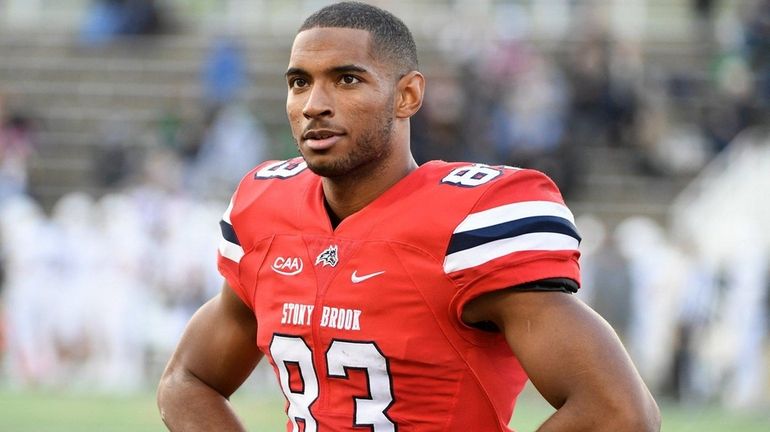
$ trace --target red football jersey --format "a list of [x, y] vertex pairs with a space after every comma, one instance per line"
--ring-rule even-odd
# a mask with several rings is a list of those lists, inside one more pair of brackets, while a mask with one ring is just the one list
[[219, 250], [219, 269], [241, 299], [253, 310], [258, 322], [257, 344], [273, 367], [287, 400], [287, 431], [422, 431], [507, 431], [515, 401], [528, 378], [501, 334], [470, 328], [460, 320], [463, 305], [480, 294], [546, 278], [568, 278], [579, 282], [578, 238], [573, 219], [554, 184], [540, 172], [509, 167], [462, 163], [430, 162], [416, 169], [363, 209], [350, 216], [333, 229], [325, 208], [321, 178], [309, 171], [301, 158], [263, 163], [242, 180], [221, 222], [223, 237]]

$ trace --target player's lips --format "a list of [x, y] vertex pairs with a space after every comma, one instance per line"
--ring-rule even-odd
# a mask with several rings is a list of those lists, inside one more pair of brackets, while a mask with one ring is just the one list
[[313, 129], [315, 130], [310, 130], [304, 133], [302, 137], [305, 143], [310, 149], [317, 150], [324, 150], [332, 147], [344, 134], [343, 132], [326, 129]]

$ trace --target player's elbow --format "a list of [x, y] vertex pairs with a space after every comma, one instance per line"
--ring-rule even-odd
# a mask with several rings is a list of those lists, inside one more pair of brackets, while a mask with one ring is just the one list
[[658, 405], [651, 395], [648, 395], [644, 404], [644, 408], [640, 423], [642, 428], [638, 430], [653, 432], [659, 432], [661, 429], [661, 414]]
[[656, 405], [654, 408], [630, 412], [622, 413], [619, 415], [618, 422], [618, 427], [612, 429], [614, 431], [643, 432], [659, 432], [661, 428], [661, 423], [660, 414]]
[[166, 421], [166, 416], [178, 402], [184, 392], [185, 382], [189, 380], [184, 372], [171, 363], [167, 367], [161, 377], [156, 392], [156, 401], [162, 420]]
[[628, 432], [659, 432], [661, 427], [661, 418], [659, 409], [654, 399], [648, 394], [636, 401], [619, 401], [610, 405], [606, 418], [610, 419], [611, 426], [606, 430], [611, 430], [615, 432], [627, 431]]
[[168, 367], [161, 377], [156, 392], [156, 402], [162, 419], [165, 421], [165, 417], [166, 409], [170, 403], [173, 394], [174, 384], [174, 377]]

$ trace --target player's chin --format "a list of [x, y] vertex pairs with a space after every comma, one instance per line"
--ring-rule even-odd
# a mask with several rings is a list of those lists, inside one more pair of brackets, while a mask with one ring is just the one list
[[336, 160], [330, 157], [325, 157], [318, 155], [318, 157], [305, 157], [305, 160], [309, 169], [316, 174], [323, 177], [337, 177], [345, 174], [345, 171]]

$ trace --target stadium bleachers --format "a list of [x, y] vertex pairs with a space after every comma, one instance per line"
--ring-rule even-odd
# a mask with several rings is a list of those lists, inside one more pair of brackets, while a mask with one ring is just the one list
[[[93, 157], [100, 140], [100, 126], [116, 117], [135, 126], [137, 152], [149, 143], [145, 135], [164, 109], [177, 109], [184, 115], [183, 107], [199, 106], [202, 99], [200, 73], [205, 53], [211, 43], [212, 35], [206, 32], [184, 32], [175, 35], [125, 40], [106, 47], [82, 47], [72, 30], [0, 32], [0, 89], [10, 103], [23, 108], [40, 121], [39, 152], [31, 162], [30, 189], [48, 209], [65, 192], [83, 189], [99, 196], [102, 192], [93, 185]], [[579, 189], [584, 192], [573, 198], [570, 204], [579, 213], [592, 212], [612, 224], [632, 214], [645, 214], [663, 221], [669, 201], [681, 190], [688, 179], [639, 175], [634, 166], [634, 154], [627, 149], [598, 145], [585, 148], [584, 158], [590, 165]], [[285, 94], [282, 75], [291, 41], [291, 29], [276, 33], [273, 27], [261, 30], [250, 30], [238, 36], [246, 47], [251, 85], [242, 97], [265, 125], [274, 147], [273, 154], [282, 154], [290, 143], [283, 107]], [[645, 67], [651, 86], [667, 70], [695, 65], [698, 71], [704, 62], [702, 43], [688, 39], [682, 29], [664, 20], [643, 44]], [[429, 79], [434, 74], [454, 73], [457, 67], [431, 40], [422, 35], [420, 44], [423, 66]], [[569, 53], [575, 40], [557, 39], [535, 34], [532, 42], [549, 55], [559, 58]], [[652, 2], [648, 7], [656, 16], [677, 17], [686, 12], [682, 2], [671, 2], [661, 11], [664, 2]], [[677, 115], [686, 117], [700, 101], [689, 101], [678, 108]], [[419, 2], [417, 9], [443, 2]], [[445, 6], [436, 10], [451, 15], [452, 9]], [[439, 16], [425, 22], [442, 21]], [[432, 25], [427, 24], [417, 28], [430, 29]]]

